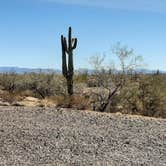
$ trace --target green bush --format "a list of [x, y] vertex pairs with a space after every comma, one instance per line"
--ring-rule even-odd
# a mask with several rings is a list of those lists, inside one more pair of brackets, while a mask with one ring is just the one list
[[0, 75], [0, 85], [2, 88], [2, 90], [5, 90], [10, 92], [11, 93], [23, 93], [23, 92], [28, 90], [31, 91], [34, 97], [45, 98], [45, 97], [57, 95], [65, 93], [64, 87], [65, 87], [63, 79], [60, 75], [52, 74], [38, 73], [20, 74], [10, 73], [12, 74], [6, 73]]
[[112, 108], [110, 112], [114, 112], [119, 111], [123, 113], [137, 114], [147, 116], [157, 117], [161, 117], [165, 118], [166, 116], [166, 112], [165, 108], [166, 108], [165, 98], [166, 92], [164, 92], [164, 91], [166, 84], [164, 86], [163, 82], [166, 78], [166, 76], [163, 81], [163, 76], [149, 75], [140, 75], [138, 80], [137, 81], [133, 80], [127, 80], [125, 85], [121, 90], [119, 94], [115, 97], [113, 102], [112, 103]]

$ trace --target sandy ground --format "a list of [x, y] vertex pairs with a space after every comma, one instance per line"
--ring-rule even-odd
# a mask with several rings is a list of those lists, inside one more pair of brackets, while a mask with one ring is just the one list
[[0, 166], [10, 165], [13, 166], [39, 166], [37, 165], [46, 166], [62, 165], [67, 166], [80, 166], [84, 165], [87, 166], [91, 165], [98, 166], [154, 166], [166, 166], [166, 120], [162, 119], [148, 118], [144, 118], [135, 116], [131, 116], [111, 114], [106, 114], [84, 111], [71, 110], [48, 108], [49, 109], [39, 108], [9, 107], [0, 107]]

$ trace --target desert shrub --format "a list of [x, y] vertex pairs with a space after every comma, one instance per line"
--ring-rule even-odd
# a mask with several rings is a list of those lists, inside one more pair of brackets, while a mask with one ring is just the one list
[[[111, 99], [110, 97], [110, 103], [107, 108], [104, 112], [111, 112], [109, 113], [120, 112], [126, 114], [134, 114], [146, 116], [166, 118], [166, 75], [162, 74], [158, 75], [149, 74], [134, 74], [132, 75], [123, 75], [123, 85]], [[105, 96], [103, 96], [104, 92], [100, 93], [95, 93], [97, 97], [94, 98], [92, 110], [99, 111], [100, 111], [101, 106], [108, 100], [108, 94], [107, 92]], [[113, 75], [115, 76], [109, 76], [113, 78], [114, 78], [114, 83], [119, 81], [121, 79], [121, 75], [117, 74]], [[94, 95], [94, 91], [89, 97]], [[112, 85], [112, 90], [112, 92], [114, 88]], [[109, 89], [105, 88], [105, 89], [110, 90], [111, 88]], [[93, 89], [95, 89], [94, 86]]]
[[44, 98], [49, 96], [53, 96], [59, 94], [64, 93], [64, 86], [63, 82], [62, 77], [59, 76], [54, 74], [47, 74], [43, 73], [35, 74], [37, 73], [32, 73], [30, 76], [29, 81], [28, 79], [24, 85], [26, 85], [26, 89], [29, 89], [34, 92], [35, 96], [40, 98]]
[[165, 100], [162, 94], [163, 88], [162, 82], [160, 76], [148, 75], [141, 75], [139, 79], [140, 80], [134, 81], [132, 79], [132, 81], [128, 79], [125, 86], [121, 89], [120, 93], [115, 97], [112, 103], [112, 109], [110, 109], [110, 112], [120, 112], [124, 113], [137, 114], [146, 116], [161, 117], [166, 117], [165, 107], [166, 105]]
[[6, 92], [2, 94], [0, 94], [1, 101], [10, 103], [11, 104], [18, 101], [22, 100], [23, 98], [18, 94]]
[[88, 101], [84, 96], [76, 95], [68, 96], [70, 95], [64, 95], [62, 96], [57, 96], [55, 99], [56, 103], [58, 107], [69, 108], [79, 109], [81, 110], [88, 109], [89, 107]]
[[[139, 114], [147, 116], [158, 116], [159, 112], [163, 112], [164, 99], [161, 94], [161, 89], [162, 91], [161, 85], [162, 81], [159, 73], [152, 75], [139, 75], [135, 72], [138, 67], [142, 66], [142, 57], [135, 54], [133, 49], [128, 49], [127, 45], [122, 47], [120, 43], [117, 43], [112, 50], [113, 54], [116, 55], [117, 59], [116, 66], [120, 67], [118, 71], [117, 68], [112, 68], [108, 70], [103, 69], [103, 65], [104, 57], [96, 56], [91, 58], [91, 63], [94, 67], [95, 72], [94, 73], [94, 77], [87, 86], [95, 87], [93, 86], [103, 87], [109, 90], [108, 97], [100, 100], [100, 105], [98, 110], [102, 112], [115, 112], [119, 111], [124, 113]], [[166, 96], [165, 92], [163, 96]], [[164, 116], [166, 115], [161, 115]]]
[[74, 78], [74, 82], [75, 84], [80, 83], [86, 83], [86, 82], [88, 78], [88, 72], [85, 72], [81, 73], [75, 74], [73, 80]]
[[56, 95], [60, 94], [65, 93], [65, 87], [63, 79], [63, 77], [59, 75], [57, 75], [53, 73], [32, 73], [20, 74], [10, 73], [0, 74], [0, 85], [2, 88], [2, 89], [7, 91], [11, 93], [19, 94], [23, 94], [28, 92], [28, 94], [32, 95], [35, 97], [44, 98], [48, 96]]
[[107, 72], [109, 71], [107, 71], [103, 69], [104, 70], [98, 71], [97, 71], [88, 77], [87, 81], [86, 82], [87, 86], [90, 87], [104, 87], [106, 88], [112, 85], [112, 75]]
[[138, 92], [139, 92], [137, 96], [141, 103], [141, 113], [144, 115], [150, 116], [154, 116], [155, 113], [158, 109], [160, 105], [160, 99], [157, 87], [157, 84], [153, 81], [155, 81], [153, 77], [149, 77], [151, 78], [145, 78], [140, 80], [139, 83]]
[[105, 82], [109, 81], [108, 80], [108, 77], [109, 75], [106, 70], [103, 63], [104, 63], [105, 57], [105, 55], [101, 56], [97, 55], [90, 57], [90, 60], [89, 61], [91, 65], [93, 68], [93, 72], [91, 76], [87, 79], [87, 86], [90, 87], [106, 87]]
[[[162, 84], [162, 80], [160, 80], [160, 76], [156, 75], [153, 75], [149, 76], [145, 76], [142, 78], [141, 79], [139, 83], [139, 92], [138, 97], [142, 104], [142, 109], [141, 113], [146, 116], [158, 116], [159, 112], [161, 112], [163, 109], [163, 102], [162, 104], [163, 100], [164, 102], [161, 91], [162, 92], [163, 91]], [[162, 115], [163, 117], [166, 115]]]
[[16, 86], [16, 83], [15, 85], [17, 78], [17, 74], [15, 73], [7, 74], [9, 73], [4, 73], [0, 75], [0, 84], [3, 90], [10, 91], [8, 92], [13, 92], [15, 90]]
[[98, 87], [99, 85], [98, 84], [98, 80], [94, 77], [92, 76], [88, 78], [86, 83], [88, 87]]

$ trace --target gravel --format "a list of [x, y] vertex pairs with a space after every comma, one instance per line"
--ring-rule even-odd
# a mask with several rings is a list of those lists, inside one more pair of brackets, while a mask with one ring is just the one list
[[166, 166], [166, 120], [162, 119], [148, 118], [136, 116], [131, 116], [116, 114], [96, 113], [96, 112], [72, 110], [66, 109], [44, 108], [10, 107], [0, 107], [0, 166], [16, 166], [39, 166], [37, 165], [46, 166], [83, 166], [83, 165], [87, 166], [91, 165], [98, 166], [141, 166]]

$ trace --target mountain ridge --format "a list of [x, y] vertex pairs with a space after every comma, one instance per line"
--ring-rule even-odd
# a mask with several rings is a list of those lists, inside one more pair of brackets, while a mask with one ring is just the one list
[[[60, 69], [44, 68], [32, 68], [20, 67], [14, 66], [10, 67], [6, 66], [0, 66], [0, 73], [15, 73], [19, 74], [30, 73], [41, 73], [39, 72], [48, 73], [61, 73], [61, 70]], [[142, 69], [137, 69], [136, 72], [141, 73], [147, 74], [151, 74], [156, 73], [157, 70], [155, 70], [140, 68]], [[83, 73], [88, 72], [88, 73], [92, 73], [95, 71], [92, 69], [84, 68], [81, 68], [74, 70], [79, 73]], [[166, 74], [166, 71], [159, 70], [161, 74]]]

